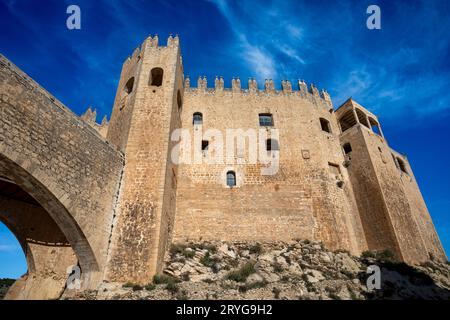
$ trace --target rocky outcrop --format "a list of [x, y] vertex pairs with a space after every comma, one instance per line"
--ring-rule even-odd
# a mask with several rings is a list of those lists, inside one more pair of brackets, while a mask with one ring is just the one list
[[[322, 244], [305, 241], [294, 241], [287, 243], [230, 243], [214, 242], [192, 243], [184, 245], [174, 245], [166, 258], [166, 267], [163, 274], [155, 277], [153, 283], [143, 286], [137, 284], [103, 283], [98, 290], [85, 292], [70, 297], [78, 299], [259, 299], [404, 299], [450, 299], [450, 265], [431, 261], [422, 266], [412, 266], [392, 261], [389, 254], [366, 253], [361, 257], [355, 257], [344, 251], [330, 252]], [[380, 268], [381, 289], [369, 290], [366, 285], [369, 276], [367, 268], [374, 265]]]

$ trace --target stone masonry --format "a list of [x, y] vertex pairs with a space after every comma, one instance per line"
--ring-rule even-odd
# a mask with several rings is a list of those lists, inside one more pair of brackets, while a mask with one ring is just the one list
[[[194, 87], [184, 74], [179, 38], [170, 36], [165, 46], [161, 46], [157, 36], [148, 38], [124, 63], [110, 121], [96, 122], [97, 112], [91, 108], [81, 117], [75, 115], [5, 58], [0, 56], [0, 217], [16, 235], [25, 251], [29, 265], [28, 274], [11, 288], [9, 298], [53, 298], [60, 295], [65, 286], [66, 268], [77, 264], [83, 272], [83, 289], [93, 289], [104, 281], [147, 283], [163, 269], [165, 255], [171, 243], [187, 243], [191, 241], [289, 241], [300, 239], [323, 242], [329, 250], [345, 249], [356, 256], [367, 250], [377, 251], [388, 250], [399, 260], [414, 264], [433, 259], [446, 262], [445, 255], [407, 158], [389, 147], [376, 116], [351, 99], [335, 110], [328, 93], [302, 81], [292, 83], [284, 79], [280, 90], [276, 90], [272, 80], [266, 80], [262, 90], [253, 78], [245, 86], [239, 78], [233, 78], [231, 88], [226, 88], [222, 77], [214, 78], [214, 86], [208, 86], [206, 77], [200, 77]], [[270, 166], [259, 158], [252, 162], [252, 145], [258, 154], [277, 162], [276, 170], [270, 174], [262, 173]], [[219, 161], [208, 161], [223, 154], [220, 145], [225, 145], [228, 153]], [[49, 283], [51, 288], [40, 295], [37, 289]], [[232, 128], [235, 135], [227, 135]]]

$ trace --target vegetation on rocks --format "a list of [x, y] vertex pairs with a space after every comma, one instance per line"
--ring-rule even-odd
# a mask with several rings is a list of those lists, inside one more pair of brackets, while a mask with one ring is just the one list
[[[260, 243], [238, 242], [234, 243], [214, 242], [188, 243], [180, 245], [174, 245], [166, 257], [166, 265], [163, 273], [154, 277], [153, 282], [139, 290], [134, 290], [135, 284], [126, 284], [104, 283], [97, 291], [83, 292], [74, 298], [80, 299], [231, 299], [300, 299], [349, 300], [382, 299], [450, 299], [450, 265], [432, 260], [420, 266], [412, 266], [402, 263], [396, 262], [390, 252], [365, 252], [359, 257], [352, 256], [349, 252], [341, 250], [333, 252], [326, 249], [323, 244], [310, 241], [297, 240], [287, 243], [282, 242]], [[377, 265], [381, 271], [381, 290], [370, 290], [366, 284], [369, 275], [368, 266]]]

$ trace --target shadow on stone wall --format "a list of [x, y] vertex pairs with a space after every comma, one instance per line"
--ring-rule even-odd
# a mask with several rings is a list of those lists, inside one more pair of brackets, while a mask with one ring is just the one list
[[[381, 275], [381, 289], [363, 293], [367, 300], [408, 300], [412, 299], [416, 300], [420, 299], [431, 300], [450, 300], [450, 290], [442, 287], [437, 284], [434, 279], [424, 272], [428, 269], [434, 274], [440, 274], [440, 281], [448, 282], [448, 270], [445, 270], [437, 264], [429, 262], [421, 266], [413, 267], [404, 263], [400, 263], [387, 261], [375, 261], [371, 259], [363, 259], [362, 262], [367, 265], [376, 265], [380, 267]], [[364, 283], [368, 276], [366, 272], [362, 272], [358, 275], [361, 282]]]

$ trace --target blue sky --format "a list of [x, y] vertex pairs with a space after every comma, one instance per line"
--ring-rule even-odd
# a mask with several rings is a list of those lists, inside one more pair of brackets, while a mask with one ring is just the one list
[[[99, 118], [110, 114], [122, 63], [149, 34], [158, 34], [162, 43], [170, 33], [180, 34], [185, 72], [195, 81], [199, 75], [206, 75], [211, 86], [216, 75], [223, 75], [228, 88], [233, 76], [239, 76], [245, 84], [248, 77], [257, 77], [260, 87], [264, 78], [273, 78], [279, 88], [281, 79], [304, 79], [328, 90], [336, 107], [350, 96], [379, 116], [385, 134], [391, 146], [408, 155], [442, 242], [450, 255], [450, 150], [449, 146], [450, 94], [450, 1], [411, 0], [403, 1], [322, 1], [224, 1], [182, 1], [178, 0], [158, 1], [124, 1], [0, 0], [0, 52], [11, 60], [79, 115], [91, 105], [98, 109]], [[0, 226], [0, 276], [16, 276], [25, 269], [17, 244], [15, 250], [5, 227]], [[66, 28], [66, 7], [71, 4], [80, 5], [82, 15], [82, 30], [71, 31]], [[368, 30], [366, 26], [366, 9], [372, 3], [381, 7], [382, 30]]]

